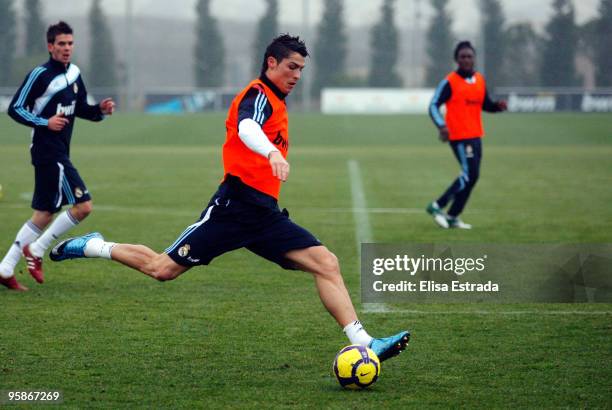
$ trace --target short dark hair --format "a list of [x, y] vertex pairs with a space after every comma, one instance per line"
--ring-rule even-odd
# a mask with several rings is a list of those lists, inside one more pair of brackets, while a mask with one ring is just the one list
[[53, 44], [57, 35], [64, 34], [73, 34], [73, 28], [64, 21], [59, 21], [58, 23], [53, 25], [49, 26], [46, 34], [48, 44]]
[[459, 53], [462, 49], [468, 48], [472, 50], [475, 54], [476, 52], [470, 41], [462, 41], [457, 44], [457, 45], [454, 52], [454, 59], [457, 60]]
[[273, 40], [267, 47], [265, 52], [261, 70], [262, 75], [267, 71], [268, 67], [267, 59], [271, 56], [275, 58], [279, 62], [288, 57], [291, 53], [296, 52], [305, 57], [309, 55], [304, 41], [300, 40], [299, 36], [291, 36], [288, 34], [283, 34], [273, 39]]

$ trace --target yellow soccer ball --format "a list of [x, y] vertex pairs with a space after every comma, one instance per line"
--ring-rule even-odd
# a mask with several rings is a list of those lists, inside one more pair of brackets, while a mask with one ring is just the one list
[[333, 365], [333, 370], [336, 377], [341, 386], [350, 389], [361, 389], [366, 388], [376, 382], [380, 374], [380, 361], [376, 354], [370, 349], [366, 347], [358, 345], [350, 345], [340, 350], [335, 359]]

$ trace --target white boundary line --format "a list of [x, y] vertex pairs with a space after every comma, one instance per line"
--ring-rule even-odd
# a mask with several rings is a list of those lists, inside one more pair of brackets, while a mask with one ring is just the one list
[[[321, 207], [290, 207], [295, 212], [317, 212], [338, 213], [357, 212], [363, 214], [422, 214], [424, 209], [418, 208], [377, 208], [355, 207], [347, 208], [335, 207], [331, 208]], [[183, 210], [176, 210], [165, 208], [142, 207], [134, 206], [110, 205], [97, 204], [93, 206], [96, 211], [123, 212], [126, 213], [144, 213], [168, 215], [182, 216], [184, 215], [191, 216], [195, 213], [201, 212], [201, 208], [193, 211]], [[30, 209], [30, 201], [33, 194], [29, 193], [21, 196], [23, 200], [28, 202], [19, 203], [17, 202], [5, 203], [0, 202], [0, 207], [4, 207], [14, 209]]]
[[[348, 167], [351, 190], [352, 201], [353, 209], [352, 207], [355, 223], [355, 232], [357, 251], [359, 262], [361, 262], [361, 243], [371, 243], [374, 241], [369, 216], [369, 212], [364, 191], [359, 164], [356, 160], [348, 160]], [[388, 310], [384, 303], [362, 303], [362, 310], [364, 313], [383, 312]]]
[[[291, 209], [295, 212], [316, 212], [339, 213], [356, 212], [364, 214], [423, 214], [425, 208], [368, 208], [365, 206], [354, 206], [350, 208], [334, 207], [296, 207], [292, 206]], [[106, 205], [96, 204], [94, 207], [95, 210], [103, 211], [133, 213], [142, 213], [161, 214], [182, 216], [188, 213], [192, 216], [193, 212], [187, 210], [174, 210], [166, 208], [160, 208], [116, 205]], [[23, 192], [18, 196], [25, 202], [0, 202], [0, 207], [4, 207], [14, 209], [19, 209], [30, 208], [30, 203], [33, 193], [31, 192]], [[474, 210], [470, 209], [470, 213], [477, 213], [488, 212], [492, 210]], [[360, 176], [358, 165], [354, 165], [357, 167], [357, 172]], [[361, 194], [364, 201], [365, 202], [362, 189]], [[201, 212], [200, 208], [194, 212]]]
[[352, 210], [355, 221], [355, 228], [358, 253], [361, 254], [361, 242], [369, 243], [373, 242], [373, 236], [368, 214], [369, 213], [364, 211], [367, 209], [367, 205], [362, 182], [361, 174], [358, 162], [354, 160], [349, 160], [348, 165], [352, 202]]
[[562, 310], [558, 311], [550, 311], [544, 310], [540, 311], [536, 310], [514, 311], [486, 311], [480, 310], [468, 311], [470, 310], [458, 311], [449, 310], [443, 311], [428, 311], [404, 309], [393, 309], [385, 306], [385, 307], [368, 311], [367, 313], [403, 314], [418, 315], [499, 315], [612, 315], [612, 310], [608, 311], [566, 311]]

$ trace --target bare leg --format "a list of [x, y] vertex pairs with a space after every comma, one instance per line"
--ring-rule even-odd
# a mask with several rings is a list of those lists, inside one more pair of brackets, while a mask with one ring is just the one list
[[190, 268], [178, 264], [171, 259], [166, 253], [159, 254], [146, 246], [142, 245], [122, 244], [117, 244], [112, 249], [111, 255], [112, 259], [156, 279], [161, 281], [172, 280]]
[[314, 274], [315, 283], [321, 300], [328, 311], [336, 320], [340, 326], [344, 328], [347, 325], [357, 320], [357, 315], [347, 290], [344, 284], [339, 265], [338, 260], [335, 255], [323, 246], [315, 246], [309, 248], [291, 251], [286, 254], [287, 258], [292, 261], [302, 270]]
[[86, 218], [91, 213], [93, 209], [93, 205], [91, 200], [85, 202], [79, 203], [74, 205], [69, 211], [74, 218], [80, 222]]
[[32, 223], [42, 231], [44, 231], [46, 227], [50, 224], [53, 219], [53, 214], [47, 211], [42, 211], [34, 210], [33, 214], [31, 218]]

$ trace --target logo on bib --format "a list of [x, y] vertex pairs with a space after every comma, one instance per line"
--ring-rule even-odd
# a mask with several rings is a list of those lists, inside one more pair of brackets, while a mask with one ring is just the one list
[[469, 158], [473, 158], [474, 154], [472, 145], [466, 145], [466, 157]]
[[280, 131], [279, 131], [277, 135], [272, 142], [274, 144], [281, 147], [283, 150], [287, 150], [289, 145], [288, 141], [283, 137]]

